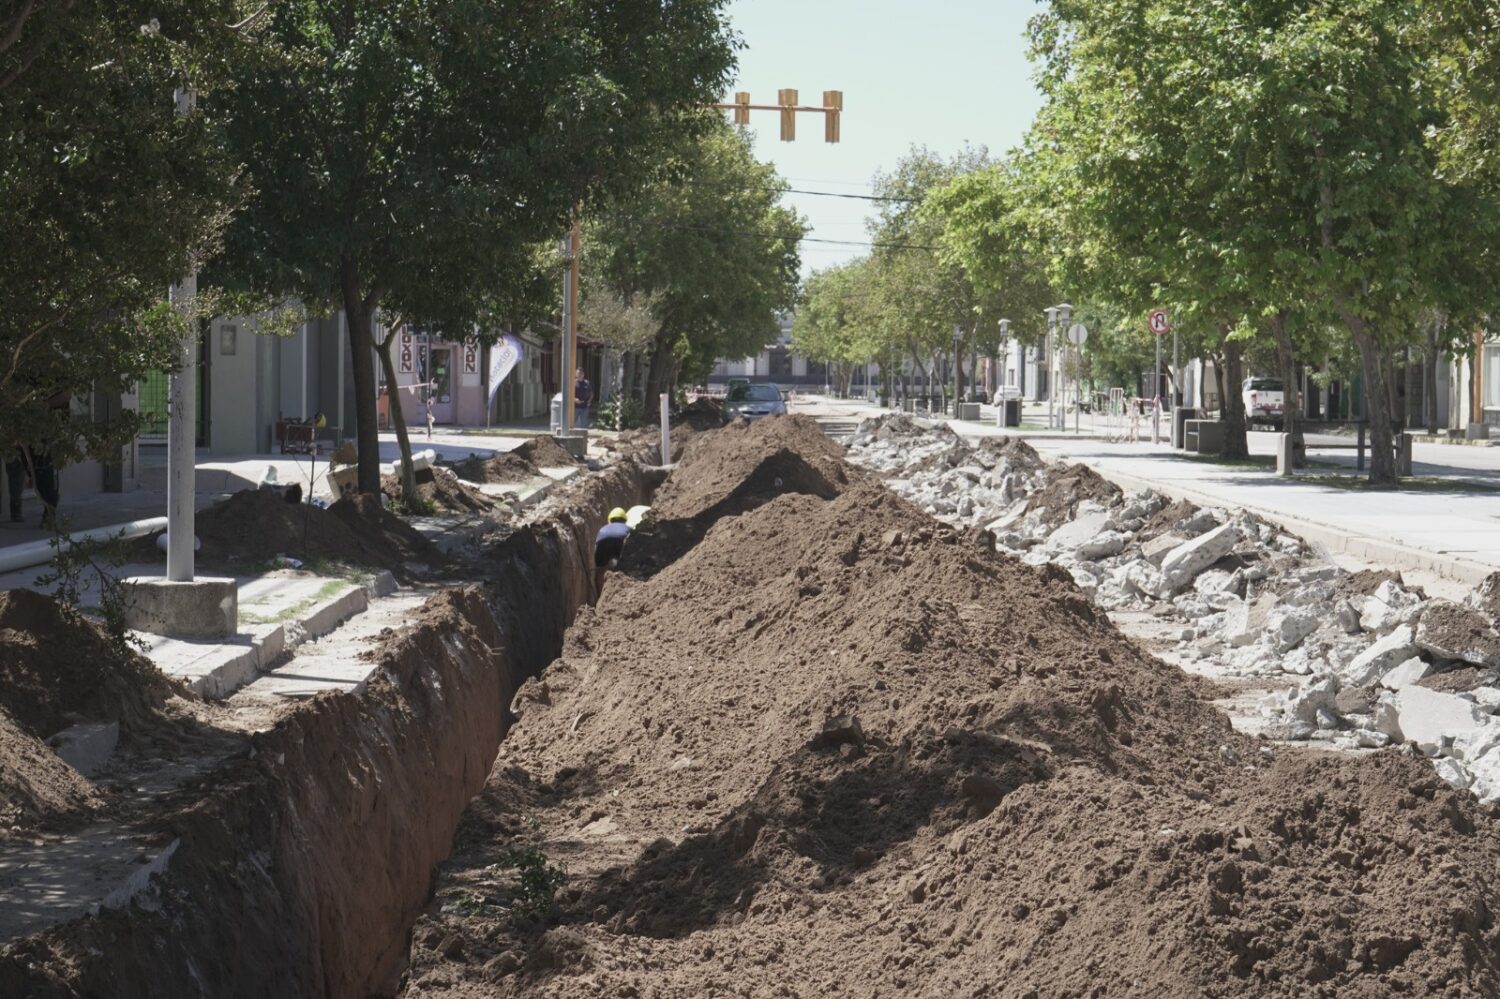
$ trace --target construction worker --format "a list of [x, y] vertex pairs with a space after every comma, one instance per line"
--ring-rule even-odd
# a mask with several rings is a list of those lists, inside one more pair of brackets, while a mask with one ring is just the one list
[[628, 514], [625, 509], [617, 507], [610, 511], [607, 522], [597, 533], [595, 547], [595, 601], [601, 593], [607, 571], [616, 568], [626, 540], [633, 531], [627, 523]]

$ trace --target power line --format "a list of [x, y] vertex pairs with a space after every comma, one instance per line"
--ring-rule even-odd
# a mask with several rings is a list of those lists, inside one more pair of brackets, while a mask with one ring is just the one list
[[636, 220], [625, 220], [633, 224], [665, 229], [697, 232], [709, 234], [822, 244], [836, 246], [912, 251], [938, 251], [939, 247], [927, 245], [829, 239], [812, 237], [799, 234], [786, 234], [758, 231], [721, 229], [707, 226], [697, 226], [668, 223], [659, 223]]
[[795, 188], [754, 187], [745, 185], [688, 178], [678, 182], [683, 184], [739, 190], [760, 190], [768, 193], [791, 194], [877, 202], [918, 203], [923, 199], [897, 196], [870, 195]]

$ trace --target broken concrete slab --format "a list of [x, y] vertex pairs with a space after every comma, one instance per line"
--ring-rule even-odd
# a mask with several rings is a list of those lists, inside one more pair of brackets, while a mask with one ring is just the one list
[[1243, 604], [1226, 612], [1224, 635], [1225, 641], [1232, 646], [1241, 647], [1254, 643], [1264, 632], [1269, 622], [1272, 611], [1276, 608], [1279, 599], [1275, 594], [1267, 592], [1260, 595], [1253, 603]]
[[1161, 569], [1164, 576], [1182, 580], [1184, 585], [1232, 550], [1242, 536], [1238, 528], [1231, 524], [1225, 524], [1181, 545], [1167, 554], [1162, 560]]
[[1267, 630], [1276, 649], [1281, 652], [1286, 652], [1296, 647], [1309, 635], [1316, 631], [1319, 624], [1318, 618], [1307, 609], [1278, 607], [1270, 616], [1267, 625]]
[[1106, 530], [1077, 546], [1075, 552], [1078, 558], [1090, 561], [1119, 555], [1124, 549], [1128, 539], [1122, 532]]
[[1170, 533], [1161, 535], [1142, 544], [1141, 549], [1142, 557], [1153, 566], [1159, 566], [1163, 558], [1172, 551], [1184, 544], [1189, 539], [1179, 534]]
[[1427, 675], [1432, 667], [1419, 657], [1413, 655], [1381, 676], [1379, 682], [1381, 686], [1391, 690], [1398, 690], [1404, 687], [1412, 685]]
[[84, 776], [90, 777], [102, 771], [108, 764], [118, 743], [119, 725], [117, 721], [104, 722], [81, 722], [53, 735], [47, 739], [47, 745], [53, 749], [57, 756]]
[[1346, 684], [1356, 686], [1368, 684], [1417, 653], [1413, 630], [1409, 625], [1402, 625], [1372, 644], [1356, 656], [1342, 671], [1343, 678]]
[[1456, 660], [1484, 667], [1500, 667], [1500, 637], [1487, 616], [1479, 610], [1446, 600], [1432, 600], [1422, 610], [1415, 633], [1415, 643], [1439, 659]]
[[1408, 590], [1392, 580], [1383, 581], [1373, 595], [1365, 598], [1360, 608], [1360, 625], [1366, 630], [1379, 633], [1414, 621], [1423, 602], [1423, 597]]
[[1080, 516], [1061, 525], [1048, 536], [1046, 543], [1048, 548], [1056, 550], [1069, 550], [1074, 549], [1106, 531], [1109, 525], [1109, 514], [1100, 512]]
[[1488, 724], [1487, 717], [1475, 704], [1458, 696], [1430, 690], [1419, 686], [1408, 686], [1390, 695], [1389, 703], [1395, 711], [1395, 721], [1401, 741], [1414, 742], [1423, 753], [1433, 756], [1452, 750], [1455, 740], [1464, 737], [1472, 738], [1475, 732]]

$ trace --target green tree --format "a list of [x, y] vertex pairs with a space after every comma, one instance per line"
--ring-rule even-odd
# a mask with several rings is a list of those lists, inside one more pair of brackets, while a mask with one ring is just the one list
[[[793, 329], [793, 348], [804, 356], [829, 366], [837, 395], [848, 396], [854, 371], [860, 366], [882, 357], [883, 340], [879, 331], [879, 298], [875, 288], [876, 266], [868, 256], [814, 273], [806, 280]], [[888, 388], [890, 369], [886, 368], [884, 381]]]
[[47, 404], [90, 391], [124, 394], [149, 372], [175, 365], [176, 347], [195, 317], [176, 311], [165, 302], [167, 288], [215, 250], [227, 213], [237, 199], [230, 162], [220, 152], [218, 137], [202, 115], [177, 115], [173, 92], [188, 85], [208, 90], [218, 82], [220, 61], [235, 44], [234, 3], [108, 2], [93, 0], [46, 4], [8, 0], [0, 5], [0, 219], [6, 235], [0, 256], [0, 450], [7, 459], [23, 444], [46, 448], [58, 464], [86, 455], [104, 458], [137, 431], [136, 415], [127, 411], [107, 424], [72, 420], [67, 410]]
[[795, 303], [799, 264], [797, 245], [806, 228], [797, 213], [778, 204], [786, 185], [771, 165], [756, 160], [745, 135], [723, 123], [695, 140], [678, 144], [674, 154], [661, 160], [656, 180], [635, 193], [610, 201], [593, 221], [585, 246], [587, 271], [600, 275], [607, 293], [623, 305], [643, 308], [656, 326], [648, 342], [641, 345], [639, 324], [630, 324], [635, 338], [619, 344], [640, 352], [647, 366], [643, 398], [648, 401], [673, 388], [680, 373], [701, 380], [720, 358], [756, 354], [778, 333], [777, 318]]
[[1336, 322], [1359, 352], [1373, 444], [1372, 481], [1394, 480], [1391, 416], [1393, 359], [1421, 340], [1424, 315], [1484, 296], [1482, 268], [1495, 232], [1495, 209], [1439, 172], [1428, 134], [1443, 124], [1441, 104], [1426, 81], [1434, 52], [1419, 43], [1417, 5], [1401, 0], [1242, 0], [1206, 5], [1179, 0], [1059, 0], [1032, 24], [1048, 101], [1032, 138], [1035, 167], [1057, 227], [1070, 241], [1057, 256], [1085, 288], [1142, 312], [1152, 304], [1168, 305], [1222, 363], [1225, 410], [1233, 449], [1243, 449], [1238, 384], [1244, 351], [1269, 337], [1285, 370]]
[[457, 0], [359, 0], [333, 5], [313, 0], [285, 0], [269, 9], [256, 57], [238, 63], [234, 91], [212, 106], [259, 192], [226, 234], [233, 264], [220, 277], [227, 283], [300, 299], [314, 309], [344, 308], [348, 321], [355, 392], [360, 491], [379, 490], [373, 325], [378, 310], [466, 332], [534, 287], [536, 243], [561, 236], [576, 204], [633, 184], [665, 140], [704, 118], [693, 106], [713, 99], [726, 85], [734, 41], [721, 15], [722, 0], [502, 0], [481, 4]]
[[953, 349], [955, 328], [959, 333], [958, 356], [961, 360], [979, 349], [989, 353], [998, 348], [1000, 319], [1008, 308], [1000, 288], [976, 286], [959, 255], [944, 243], [945, 220], [941, 212], [924, 207], [928, 197], [959, 177], [992, 164], [986, 149], [967, 147], [948, 159], [925, 148], [914, 148], [889, 172], [876, 175], [873, 191], [884, 201], [868, 227], [875, 245], [872, 255], [878, 274], [880, 329], [886, 339], [877, 355], [884, 359], [906, 354], [923, 374]]

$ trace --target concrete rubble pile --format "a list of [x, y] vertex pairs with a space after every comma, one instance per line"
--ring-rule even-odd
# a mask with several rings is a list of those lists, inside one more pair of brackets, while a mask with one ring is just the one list
[[1406, 745], [1432, 759], [1441, 777], [1487, 801], [1500, 796], [1500, 573], [1461, 603], [1429, 597], [1392, 574], [1376, 582], [1372, 573], [1352, 574], [1315, 554], [1304, 542], [1253, 513], [1173, 504], [1155, 491], [1102, 493], [1076, 500], [1059, 517], [1057, 504], [1038, 502], [1051, 483], [1078, 470], [1047, 462], [1019, 438], [987, 438], [971, 445], [946, 426], [897, 415], [864, 420], [847, 442], [851, 461], [883, 476], [893, 490], [948, 524], [992, 532], [997, 547], [1036, 565], [1051, 562], [1065, 569], [1098, 606], [1112, 613], [1146, 613], [1178, 628], [1176, 657], [1208, 675], [1275, 678], [1294, 681], [1290, 690], [1268, 696], [1262, 706], [1267, 736], [1289, 740], [1316, 740], [1346, 751]]

